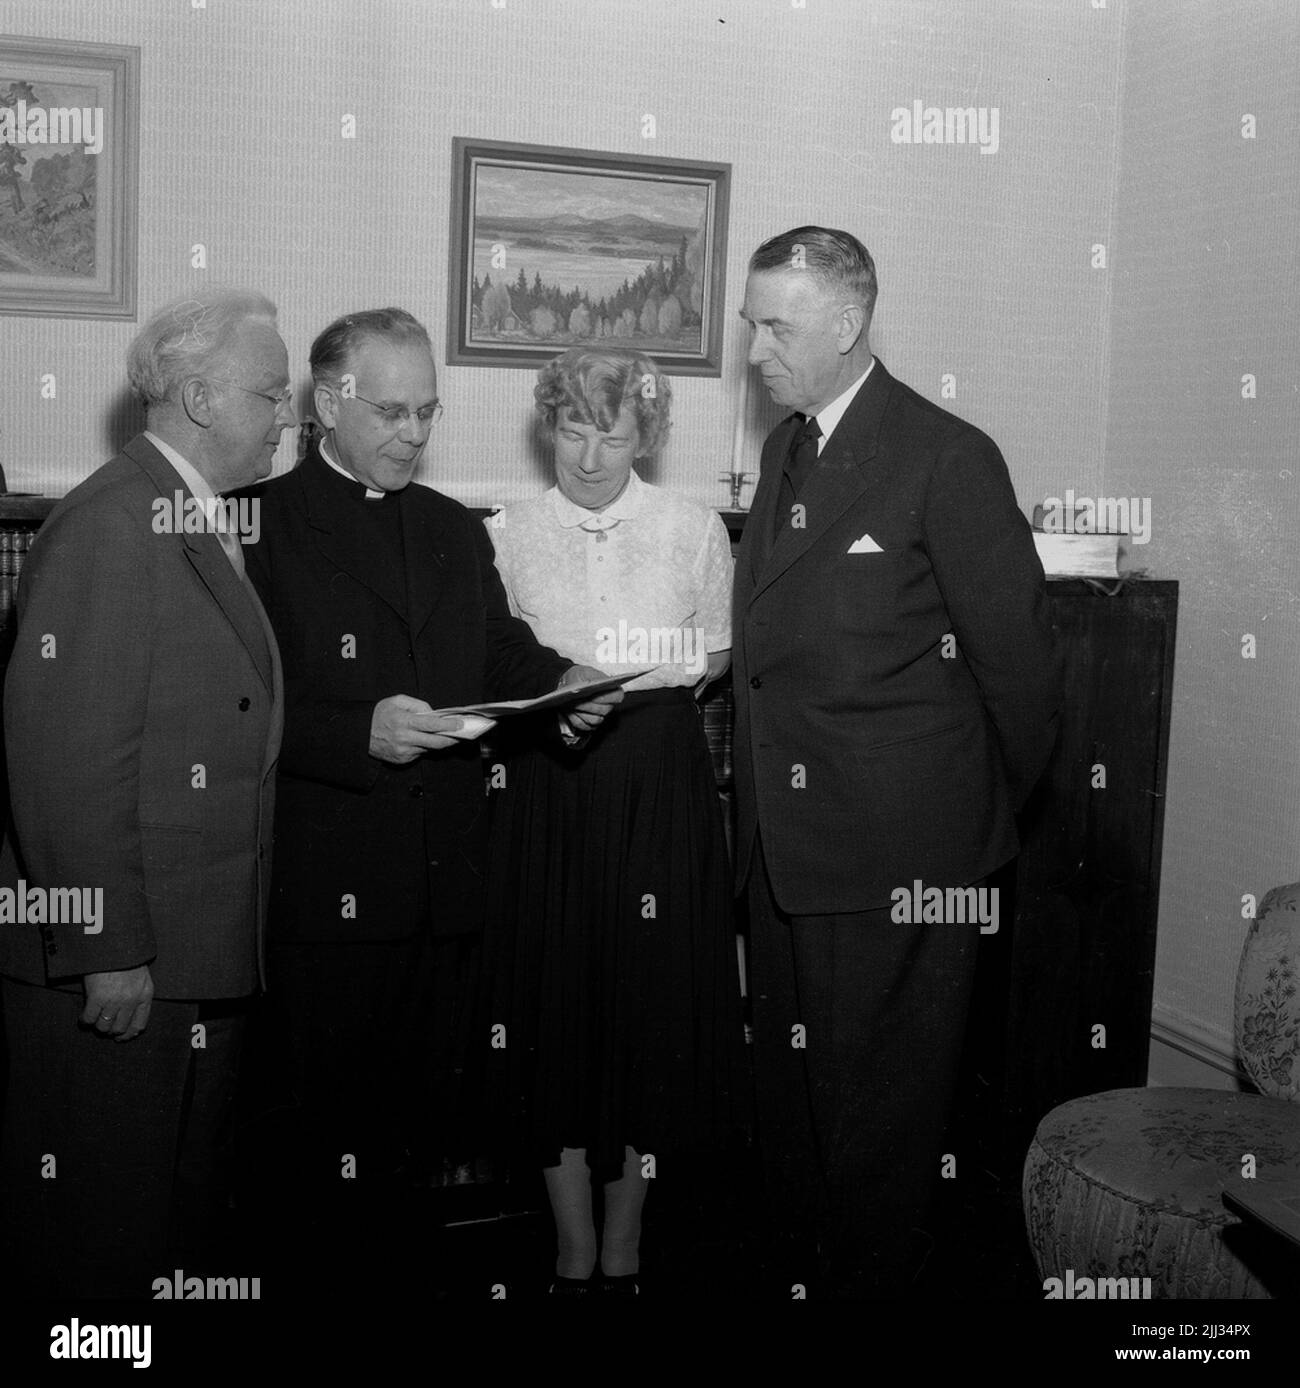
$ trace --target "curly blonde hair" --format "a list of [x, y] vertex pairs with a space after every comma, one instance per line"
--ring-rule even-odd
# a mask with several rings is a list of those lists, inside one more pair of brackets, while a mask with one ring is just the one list
[[625, 404], [633, 405], [639, 436], [636, 458], [653, 458], [664, 444], [670, 425], [671, 390], [667, 378], [649, 356], [635, 352], [574, 347], [541, 367], [534, 393], [538, 411], [546, 431], [553, 436], [560, 416], [607, 432], [614, 427]]

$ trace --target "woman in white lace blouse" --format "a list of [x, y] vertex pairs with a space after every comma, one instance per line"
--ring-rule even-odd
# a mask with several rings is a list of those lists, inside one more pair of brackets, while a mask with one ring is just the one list
[[[653, 361], [639, 354], [574, 348], [542, 368], [535, 394], [544, 434], [554, 443], [555, 487], [497, 513], [487, 522], [512, 610], [528, 621], [539, 640], [567, 657], [614, 675], [639, 671], [614, 716], [591, 738], [562, 745], [539, 727], [516, 742], [495, 795], [495, 843], [486, 946], [494, 1020], [505, 1022], [507, 1045], [493, 1055], [489, 1089], [516, 1148], [543, 1167], [557, 1229], [556, 1292], [638, 1291], [640, 1218], [649, 1176], [670, 1181], [703, 1159], [719, 1159], [745, 1117], [743, 1039], [727, 859], [718, 797], [695, 695], [729, 663], [732, 559], [725, 527], [710, 508], [642, 481], [633, 464], [653, 458], [667, 435], [671, 391]], [[592, 1206], [592, 1177], [604, 1184], [604, 1225], [598, 1242]]]

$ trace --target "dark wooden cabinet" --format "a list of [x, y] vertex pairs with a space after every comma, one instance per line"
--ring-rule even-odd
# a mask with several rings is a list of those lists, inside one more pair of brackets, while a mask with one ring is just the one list
[[974, 1021], [984, 1065], [996, 1152], [1017, 1167], [1041, 1117], [1068, 1098], [1116, 1087], [1145, 1085], [1147, 1074], [1178, 594], [1175, 581], [1132, 581], [1112, 596], [1089, 582], [1071, 580], [1048, 583], [1052, 612], [1065, 659], [1065, 700], [1060, 736], [1049, 767], [1020, 819], [1022, 849], [1011, 873], [1015, 897], [1011, 932], [989, 956]]

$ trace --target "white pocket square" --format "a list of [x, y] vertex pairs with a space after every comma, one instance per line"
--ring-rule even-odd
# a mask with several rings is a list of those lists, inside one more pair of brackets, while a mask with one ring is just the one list
[[869, 534], [865, 534], [848, 549], [848, 554], [883, 552], [881, 547]]

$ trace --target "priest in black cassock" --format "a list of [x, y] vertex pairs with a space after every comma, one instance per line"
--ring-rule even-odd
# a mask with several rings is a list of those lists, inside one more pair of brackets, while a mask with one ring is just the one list
[[[489, 699], [530, 697], [599, 673], [573, 665], [536, 641], [526, 624], [510, 616], [484, 527], [460, 504], [411, 479], [441, 409], [429, 335], [409, 313], [385, 308], [343, 316], [320, 333], [310, 353], [315, 409], [326, 434], [297, 468], [260, 489], [260, 540], [248, 552], [248, 568], [281, 644], [286, 690], [270, 915], [266, 1029], [280, 1117], [263, 1188], [277, 1192], [289, 1253], [336, 1286], [346, 1264], [362, 1279], [376, 1256], [387, 1261], [413, 1175], [455, 1153], [454, 1118], [480, 916], [487, 806], [477, 731], [432, 711]], [[620, 694], [577, 705], [567, 718], [576, 734], [597, 726]]]

